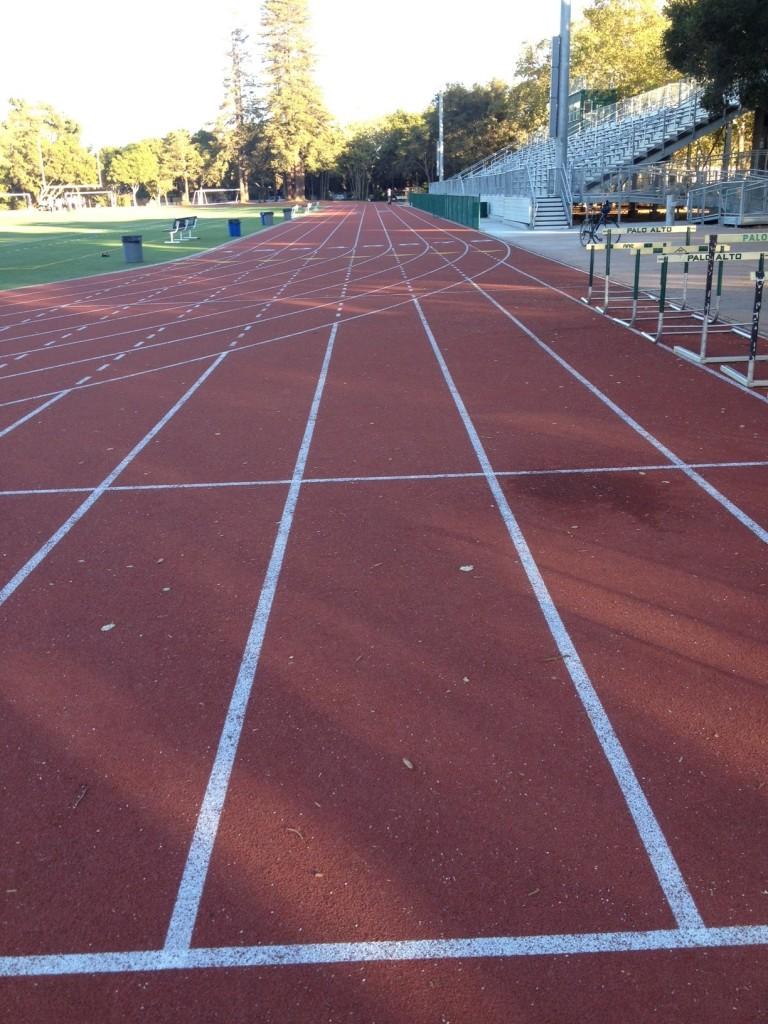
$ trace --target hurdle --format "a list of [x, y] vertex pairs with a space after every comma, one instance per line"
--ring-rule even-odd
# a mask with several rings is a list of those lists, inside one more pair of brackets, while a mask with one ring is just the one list
[[[702, 326], [698, 352], [676, 344], [672, 350], [679, 356], [697, 364], [750, 362], [750, 356], [741, 354], [725, 355], [710, 355], [708, 351], [709, 338], [714, 334], [734, 334], [749, 338], [753, 329], [757, 331], [759, 327], [759, 308], [753, 307], [753, 314], [750, 320], [740, 323], [724, 323], [719, 320], [719, 309], [722, 292], [723, 270], [726, 263], [747, 262], [757, 260], [761, 269], [764, 265], [764, 252], [730, 252], [730, 245], [720, 246], [720, 242], [743, 242], [752, 240], [752, 232], [738, 234], [710, 235], [707, 256], [692, 254], [669, 256], [669, 260], [685, 260], [689, 263], [706, 260], [707, 266]], [[712, 314], [712, 294], [715, 263], [718, 267], [715, 312]]]
[[721, 365], [720, 369], [725, 374], [739, 383], [749, 388], [760, 387], [768, 387], [768, 378], [755, 378], [755, 370], [757, 362], [768, 361], [768, 355], [758, 355], [757, 350], [761, 309], [765, 275], [765, 253], [759, 253], [758, 271], [750, 276], [755, 282], [755, 290], [753, 308], [753, 314], [750, 329], [746, 373], [742, 374], [729, 365]]
[[[640, 333], [657, 343], [665, 328], [665, 323], [671, 316], [688, 321], [685, 325], [670, 329], [682, 333], [690, 333], [690, 320], [704, 315], [704, 309], [695, 309], [688, 306], [688, 292], [687, 259], [683, 264], [683, 294], [679, 301], [670, 300], [668, 296], [669, 278], [669, 267], [663, 258], [668, 255], [682, 259], [690, 255], [705, 258], [709, 244], [670, 245], [667, 241], [637, 241], [612, 243], [610, 239], [605, 243], [589, 245], [590, 257], [587, 294], [581, 300], [591, 306], [595, 272], [595, 251], [605, 251], [605, 276], [603, 304], [591, 307], [628, 327], [647, 320], [656, 320], [655, 332], [640, 329]], [[611, 297], [611, 254], [613, 250], [632, 250], [635, 256], [632, 284], [626, 300], [618, 303]], [[658, 294], [646, 289], [641, 294], [646, 301], [641, 306], [640, 273], [642, 256], [657, 256], [662, 264]], [[645, 227], [636, 229], [632, 232], [640, 235], [685, 232], [687, 241], [690, 237], [690, 229], [683, 226], [671, 226], [664, 229]], [[717, 252], [729, 251], [730, 247], [724, 243], [717, 243]], [[718, 275], [718, 312], [722, 281], [722, 270]], [[706, 316], [712, 315], [708, 306]]]

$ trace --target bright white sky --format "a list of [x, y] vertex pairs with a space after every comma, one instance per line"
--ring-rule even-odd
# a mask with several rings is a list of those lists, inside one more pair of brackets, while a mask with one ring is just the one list
[[[105, 4], [100, 0], [40, 0], [30, 17], [7, 23], [0, 54], [0, 119], [5, 116], [6, 102], [11, 96], [50, 104], [82, 124], [84, 141], [91, 146], [120, 145], [180, 128], [199, 129], [214, 120], [221, 100], [228, 34], [234, 26], [244, 27], [254, 44], [258, 36], [259, 3], [237, 4], [238, 0], [218, 4], [196, 0], [133, 0], [126, 4]], [[381, 4], [340, 0], [309, 0], [312, 38], [317, 59], [316, 78], [332, 114], [342, 123], [372, 118], [401, 108], [419, 112], [446, 82], [486, 82], [495, 76], [511, 83], [521, 44], [559, 33], [560, 0], [515, 3], [511, 0], [484, 0], [476, 6], [456, 3], [456, 16], [435, 17], [435, 4]], [[573, 18], [580, 13], [586, 0], [573, 0]], [[445, 12], [454, 5], [442, 3]]]

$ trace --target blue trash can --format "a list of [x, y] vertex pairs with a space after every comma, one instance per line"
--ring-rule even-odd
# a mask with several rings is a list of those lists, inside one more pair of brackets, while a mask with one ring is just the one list
[[288, 208], [283, 208], [283, 217], [284, 221], [288, 221], [292, 219], [293, 213], [293, 208], [292, 207]]
[[228, 225], [229, 237], [233, 238], [237, 237], [241, 237], [241, 223], [240, 219], [228, 219]]
[[261, 221], [262, 226], [273, 226], [274, 211], [261, 211], [260, 215]]
[[127, 235], [122, 237], [122, 245], [124, 257], [126, 263], [139, 263], [143, 262], [143, 251], [142, 240], [143, 236], [139, 235]]

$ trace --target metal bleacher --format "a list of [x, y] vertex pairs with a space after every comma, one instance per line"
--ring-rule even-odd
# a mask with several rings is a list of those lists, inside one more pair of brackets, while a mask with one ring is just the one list
[[430, 184], [430, 192], [479, 196], [490, 204], [491, 215], [537, 227], [561, 227], [570, 225], [573, 203], [592, 201], [620, 191], [627, 200], [640, 200], [651, 195], [663, 203], [663, 188], [669, 184], [665, 174], [657, 173], [673, 153], [722, 126], [739, 112], [738, 103], [714, 116], [703, 107], [701, 87], [691, 81], [680, 81], [592, 111], [568, 136], [568, 169], [558, 168], [555, 140], [542, 132], [522, 148], [508, 147], [472, 165], [450, 179]]

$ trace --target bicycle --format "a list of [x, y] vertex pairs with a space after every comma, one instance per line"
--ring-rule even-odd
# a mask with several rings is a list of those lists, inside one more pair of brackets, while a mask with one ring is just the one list
[[580, 243], [585, 247], [589, 244], [601, 244], [610, 230], [612, 244], [621, 240], [621, 231], [617, 219], [609, 214], [608, 210], [601, 208], [599, 213], [587, 213], [580, 230]]

